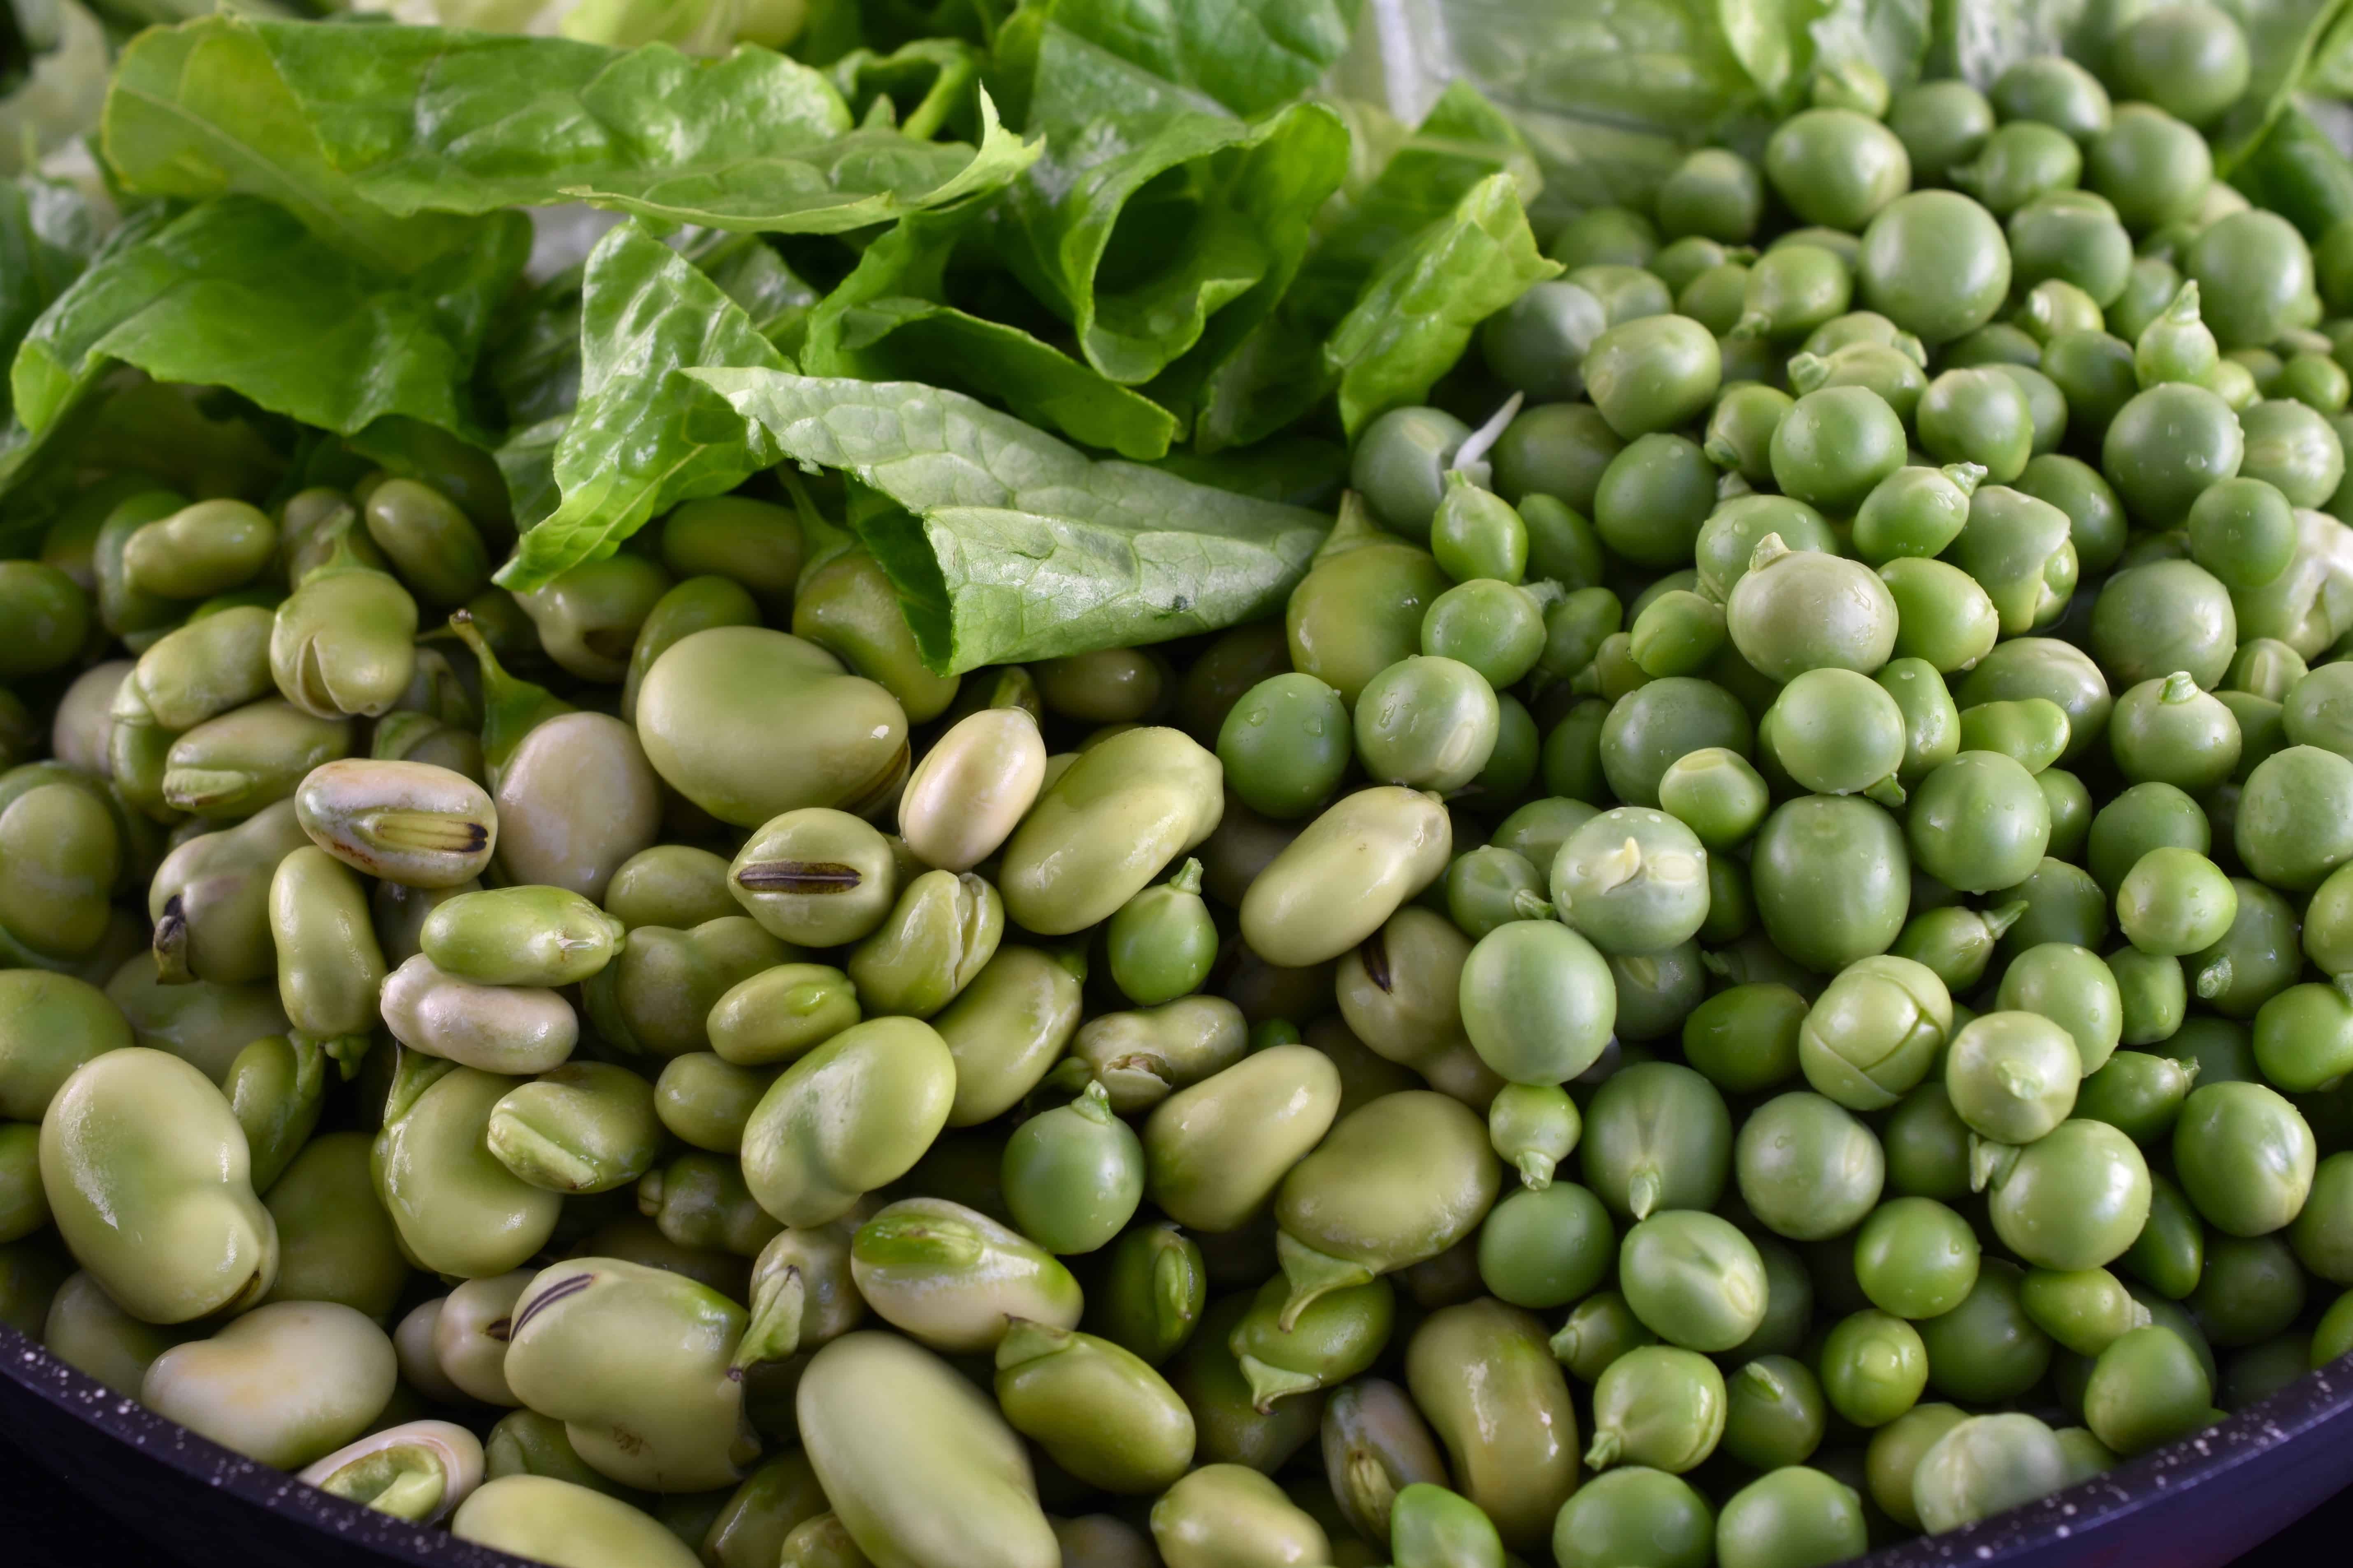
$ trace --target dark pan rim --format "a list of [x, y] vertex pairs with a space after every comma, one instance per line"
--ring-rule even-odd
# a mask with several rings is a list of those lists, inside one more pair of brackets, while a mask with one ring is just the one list
[[[2353, 1410], [2353, 1352], [2213, 1426], [2042, 1500], [1940, 1535], [1918, 1537], [1854, 1561], [1863, 1568], [1940, 1568], [1955, 1563], [1994, 1566], [2049, 1543], [2085, 1535], [2198, 1488], [2211, 1486]], [[442, 1528], [412, 1525], [305, 1485], [291, 1475], [245, 1458], [173, 1423], [60, 1362], [27, 1337], [0, 1324], [0, 1373], [26, 1393], [182, 1474], [337, 1540], [420, 1568], [533, 1568], [530, 1561], [458, 1539]]]

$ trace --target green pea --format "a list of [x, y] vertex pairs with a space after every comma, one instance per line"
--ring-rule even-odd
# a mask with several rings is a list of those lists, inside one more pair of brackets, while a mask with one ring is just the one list
[[1770, 446], [1776, 429], [1793, 405], [1790, 395], [1760, 383], [1746, 382], [1727, 385], [1722, 390], [1710, 415], [1702, 446], [1707, 457], [1720, 468], [1737, 473], [1756, 483], [1771, 478]]
[[2123, 1004], [2115, 978], [2096, 956], [2080, 946], [2063, 942], [2042, 942], [2019, 952], [2004, 973], [1998, 997], [1999, 1007], [2037, 1015], [2059, 1025], [2070, 1036], [2083, 1076], [2097, 1071], [2111, 1057], [2121, 1037]]
[[1460, 469], [1448, 472], [1445, 489], [1431, 521], [1430, 548], [1441, 569], [1458, 582], [1493, 578], [1516, 584], [1525, 572], [1528, 550], [1527, 527], [1507, 501], [1471, 481]]
[[2191, 1091], [2174, 1127], [2172, 1146], [2177, 1177], [2200, 1216], [2232, 1236], [2260, 1236], [2285, 1226], [2301, 1210], [2311, 1189], [2317, 1155], [2311, 1130], [2292, 1104], [2274, 1090], [2254, 1083], [2208, 1082]]
[[1613, 431], [1625, 440], [1680, 426], [1711, 403], [1721, 381], [1721, 356], [1714, 333], [1689, 318], [1661, 313], [1615, 324], [1594, 340], [1582, 366], [1588, 394]]
[[1561, 1083], [1589, 1068], [1608, 1043], [1618, 999], [1614, 982], [1593, 944], [1565, 925], [1523, 920], [1497, 928], [1473, 946], [1461, 965], [1461, 1024], [1483, 1062], [1509, 1081], [1535, 1084]]
[[1549, 279], [1529, 287], [1517, 300], [1482, 322], [1480, 337], [1482, 352], [1488, 365], [1506, 384], [1540, 402], [1573, 400], [1580, 395], [1584, 385], [1579, 367], [1593, 341], [1609, 325], [1600, 301], [1576, 283]]
[[1378, 782], [1448, 793], [1461, 789], [1478, 776], [1495, 747], [1501, 714], [1493, 689], [1472, 668], [1453, 659], [1418, 656], [1400, 660], [1366, 683], [1355, 708], [1356, 750], [1367, 773]]
[[2167, 383], [2147, 388], [2118, 411], [2103, 441], [2101, 468], [2117, 489], [2129, 514], [2145, 527], [2168, 528], [2181, 523], [2198, 495], [2213, 483], [2237, 476], [2244, 455], [2244, 440], [2236, 416], [2223, 401], [2201, 386], [2181, 383]]
[[2239, 896], [2239, 910], [2231, 929], [2220, 942], [2184, 959], [2198, 994], [2212, 1008], [2229, 1017], [2250, 1018], [2270, 999], [2296, 980], [2300, 968], [2293, 908], [2269, 887], [2248, 879], [2233, 879], [2232, 884]]
[[1645, 266], [1624, 261], [1601, 260], [1573, 268], [1564, 279], [1593, 295], [1602, 305], [1609, 323], [1615, 325], [1665, 314], [1672, 309], [1672, 300], [1663, 280]]
[[1184, 1397], [1196, 1430], [1196, 1457], [1212, 1465], [1241, 1465], [1259, 1471], [1272, 1471], [1314, 1437], [1324, 1394], [1308, 1394], [1276, 1401], [1271, 1411], [1260, 1411], [1240, 1363], [1226, 1342], [1250, 1310], [1252, 1295], [1246, 1290], [1214, 1303], [1200, 1321], [1200, 1327], [1169, 1366], [1169, 1384]]
[[1350, 483], [1383, 526], [1418, 541], [1428, 540], [1431, 517], [1442, 496], [1444, 474], [1454, 467], [1455, 453], [1472, 431], [1451, 415], [1434, 408], [1409, 406], [1388, 411], [1362, 432], [1351, 460]]
[[1620, 1252], [1620, 1283], [1638, 1319], [1669, 1343], [1703, 1352], [1730, 1350], [1746, 1339], [1764, 1320], [1767, 1279], [1756, 1246], [1727, 1222], [1702, 1211], [1678, 1209], [1657, 1213], [1637, 1222], [1627, 1233]]
[[1916, 1325], [1929, 1356], [1930, 1385], [1947, 1397], [1970, 1403], [1989, 1403], [2014, 1397], [2039, 1383], [2050, 1363], [2051, 1341], [2025, 1315], [2020, 1301], [2021, 1271], [2007, 1262], [1988, 1259], [1981, 1265], [1978, 1281], [1958, 1308]]
[[2019, 1151], [2014, 1160], [1999, 1150], [1986, 1151], [1985, 1162], [1993, 1167], [1990, 1208], [1996, 1233], [2011, 1250], [2036, 1267], [2063, 1270], [2100, 1267], [2126, 1254], [2146, 1225], [2153, 1198], [2146, 1161], [2128, 1137], [2105, 1123], [2081, 1119], [2061, 1122], [2051, 1133]]
[[1524, 856], [1514, 850], [1491, 844], [1456, 857], [1447, 869], [1444, 885], [1449, 918], [1473, 941], [1513, 921], [1552, 919], [1553, 909], [1546, 889], [1546, 880]]
[[1806, 244], [1777, 245], [1747, 269], [1741, 308], [1728, 335], [1747, 338], [1797, 339], [1847, 310], [1854, 283], [1849, 263], [1830, 250]]
[[1904, 425], [1887, 401], [1867, 386], [1827, 385], [1801, 395], [1776, 427], [1770, 446], [1774, 479], [1785, 493], [1820, 507], [1845, 511], [1856, 506], [1880, 483], [1904, 465]]
[[1563, 1507], [1552, 1537], [1555, 1560], [1565, 1568], [1601, 1568], [1605, 1564], [1641, 1562], [1664, 1568], [1704, 1568], [1713, 1559], [1715, 1515], [1704, 1496], [1678, 1476], [1643, 1467], [1627, 1465], [1589, 1479]]
[[1735, 1168], [1742, 1198], [1767, 1230], [1793, 1239], [1812, 1240], [1851, 1230], [1877, 1203], [1885, 1165], [1876, 1136], [1840, 1105], [1818, 1094], [1782, 1094], [1757, 1108], [1743, 1124], [1735, 1150]]
[[2296, 400], [2270, 396], [2240, 413], [2244, 443], [2242, 474], [2274, 485], [2293, 505], [2311, 507], [2325, 504], [2340, 487], [2346, 467], [2342, 442], [2326, 415]]
[[1754, 1093], [1777, 1087], [1795, 1078], [1799, 1070], [1799, 1032], [1810, 1008], [1804, 998], [1787, 986], [1774, 984], [1736, 984], [1704, 1002], [1685, 1019], [1681, 1035], [1686, 1059], [1719, 1089], [1733, 1093]]
[[1852, 1312], [1831, 1328], [1821, 1345], [1820, 1370], [1823, 1391], [1832, 1409], [1859, 1426], [1884, 1426], [1915, 1406], [1926, 1385], [1929, 1371], [1926, 1352], [1917, 1331], [1904, 1319], [1879, 1310]]
[[1882, 807], [1860, 798], [1814, 795], [1789, 801], [1776, 808], [1756, 836], [1750, 864], [1759, 920], [1774, 943], [1800, 963], [1827, 973], [1855, 960], [1885, 951], [1902, 928], [1909, 900], [1908, 867], [1903, 832]]
[[1489, 578], [1461, 583], [1433, 601], [1421, 626], [1420, 651], [1426, 655], [1453, 658], [1471, 666], [1499, 691], [1516, 683], [1536, 667], [1549, 642], [1544, 606], [1537, 595], [1499, 580]]
[[1704, 667], [1722, 647], [1725, 637], [1723, 608], [1689, 590], [1677, 590], [1661, 596], [1643, 608], [1630, 629], [1629, 649], [1635, 663], [1653, 678], [1688, 675]]
[[1734, 586], [1727, 603], [1727, 622], [1734, 645], [1747, 662], [1765, 674], [1785, 680], [1813, 668], [1844, 668], [1870, 675], [1886, 662], [1892, 651], [1898, 620], [1895, 604], [1877, 576], [1859, 563], [1816, 552], [1789, 550], [1778, 535], [1768, 535], [1758, 545], [1748, 573]]
[[1076, 1100], [1022, 1123], [1007, 1144], [1004, 1183], [1006, 1200], [1023, 1233], [1057, 1254], [1089, 1253], [1103, 1246], [1125, 1226], [1144, 1195], [1146, 1155], [1136, 1135], [1112, 1113], [1106, 1091], [1096, 1082]]
[[1725, 1432], [1726, 1407], [1725, 1380], [1713, 1363], [1691, 1351], [1658, 1345], [1635, 1348], [1603, 1370], [1594, 1390], [1594, 1437], [1585, 1458], [1597, 1471], [1622, 1461], [1677, 1473], [1694, 1468], [1712, 1453]]
[[1799, 673], [1784, 687], [1760, 728], [1772, 755], [1799, 787], [1827, 795], [1860, 792], [1901, 795], [1894, 782], [1904, 757], [1905, 732], [1905, 719], [1893, 696], [1867, 677], [1847, 669], [1818, 668]]
[[2170, 1130], [2199, 1071], [2195, 1060], [2184, 1064], [2170, 1057], [2133, 1050], [2116, 1052], [2104, 1066], [2086, 1078], [2079, 1091], [2075, 1114], [2115, 1126], [2140, 1143], [2150, 1142]]
[[2212, 1393], [2206, 1373], [2188, 1345], [2168, 1329], [2152, 1325], [2129, 1331], [2100, 1352], [2084, 1394], [2086, 1423], [2103, 1443], [2127, 1458], [2187, 1434], [2204, 1425]]
[[1490, 1143], [1499, 1157], [1514, 1165], [1526, 1190], [1541, 1193], [1549, 1189], [1556, 1165], [1573, 1152], [1582, 1133], [1582, 1115], [1567, 1091], [1556, 1085], [1504, 1084], [1490, 1104], [1488, 1119]]
[[2306, 1276], [2295, 1253], [2285, 1237], [2275, 1235], [2258, 1238], [2218, 1237], [2213, 1239], [2199, 1285], [2187, 1302], [2211, 1340], [2217, 1345], [2239, 1347], [2258, 1343], [2287, 1331], [2302, 1314], [2306, 1294]]
[[[1525, 521], [1532, 496], [1540, 494], [1556, 500], [1573, 516], [1590, 518], [1599, 477], [1624, 443], [1596, 407], [1588, 403], [1535, 405], [1521, 411], [1498, 439], [1493, 456], [1497, 491], [1522, 509]], [[1538, 561], [1538, 542], [1545, 531], [1531, 523], [1532, 563]], [[1430, 482], [1430, 505], [1434, 509], [1438, 489], [1437, 470], [1433, 467]]]
[[1295, 1315], [1287, 1309], [1288, 1281], [1279, 1278], [1265, 1282], [1228, 1337], [1228, 1344], [1253, 1394], [1258, 1410], [1265, 1413], [1279, 1401], [1339, 1384], [1366, 1369], [1386, 1347], [1394, 1320], [1394, 1289], [1385, 1279], [1342, 1288], [1320, 1296]]
[[1590, 1191], [1574, 1183], [1548, 1183], [1545, 1187], [1510, 1194], [1492, 1210], [1479, 1231], [1478, 1251], [1481, 1279], [1493, 1294], [1514, 1305], [1543, 1310], [1584, 1299], [1605, 1279], [1616, 1253], [1616, 1236], [1605, 1207]]
[[1615, 553], [1640, 564], [1663, 569], [1677, 567], [1691, 558], [1699, 531], [1716, 504], [1716, 470], [1698, 444], [1683, 436], [1656, 431], [1637, 436], [1605, 468], [1594, 495], [1593, 520], [1598, 535]]
[[2020, 1010], [1983, 1015], [1956, 1033], [1946, 1058], [1945, 1083], [1957, 1112], [1981, 1136], [2002, 1142], [2022, 1144], [2033, 1142], [2057, 1126], [2072, 1108], [2081, 1070], [2074, 1043], [2065, 1029], [2049, 1019]]
[[1865, 230], [1856, 272], [1865, 303], [1931, 345], [1949, 342], [1989, 321], [2009, 291], [2011, 269], [2009, 249], [1993, 215], [1966, 195], [1947, 191], [1915, 191], [1886, 203]]

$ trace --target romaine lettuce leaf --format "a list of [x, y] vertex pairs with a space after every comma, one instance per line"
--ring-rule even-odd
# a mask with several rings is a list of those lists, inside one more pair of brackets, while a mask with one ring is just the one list
[[1324, 358], [1324, 344], [1357, 302], [1378, 270], [1419, 234], [1451, 215], [1460, 200], [1483, 179], [1507, 174], [1525, 197], [1540, 184], [1533, 161], [1511, 121], [1476, 89], [1457, 82], [1447, 89], [1419, 127], [1399, 144], [1377, 174], [1329, 222], [1275, 312], [1210, 376], [1195, 425], [1195, 443], [1206, 452], [1255, 442], [1298, 421], [1331, 394], [1338, 373]]
[[1324, 514], [1206, 486], [1136, 463], [1093, 460], [1049, 435], [971, 398], [922, 384], [811, 378], [773, 369], [690, 372], [765, 429], [785, 457], [803, 464], [841, 469], [904, 510], [855, 519], [860, 533], [896, 586], [927, 665], [943, 673], [1105, 647], [1156, 642], [1233, 625], [1278, 611], [1331, 524]]
[[1060, 0], [1042, 7], [1056, 26], [1166, 80], [1202, 94], [1239, 115], [1254, 116], [1279, 107], [1314, 88], [1346, 49], [1359, 0]]
[[106, 109], [105, 153], [131, 191], [196, 198], [235, 190], [270, 196], [296, 209], [322, 236], [386, 264], [448, 237], [415, 228], [420, 214], [465, 214], [575, 200], [667, 221], [746, 231], [840, 233], [997, 188], [1025, 168], [1036, 152], [999, 124], [984, 95], [979, 148], [852, 126], [847, 107], [821, 73], [772, 51], [747, 47], [719, 61], [699, 61], [663, 43], [624, 52], [585, 42], [416, 27], [363, 27], [210, 17], [142, 35], [124, 52]]
[[684, 500], [723, 493], [778, 458], [772, 442], [715, 395], [679, 372], [704, 366], [784, 367], [784, 357], [711, 278], [635, 224], [625, 224], [602, 239], [586, 267], [582, 300], [579, 402], [554, 446], [547, 474], [562, 494], [561, 505], [533, 520], [545, 493], [531, 457], [544, 442], [519, 450], [512, 440], [498, 456], [510, 479], [518, 520], [533, 522], [496, 580], [517, 592], [539, 586], [575, 566], [609, 554], [655, 514]]
[[955, 244], [982, 216], [976, 205], [911, 216], [871, 245], [849, 277], [811, 311], [799, 359], [807, 374], [881, 381], [924, 380], [1004, 405], [1031, 423], [1052, 426], [1078, 441], [1142, 461], [1165, 455], [1179, 429], [1174, 416], [1138, 392], [1116, 383], [1017, 326], [970, 314], [945, 303], [945, 268]]
[[529, 247], [529, 222], [512, 212], [470, 224], [472, 243], [404, 278], [345, 257], [311, 235], [284, 209], [255, 198], [231, 195], [173, 218], [159, 209], [124, 226], [93, 263], [35, 321], [17, 350], [10, 374], [17, 416], [35, 437], [55, 426], [114, 363], [132, 364], [160, 381], [225, 386], [264, 408], [311, 426], [351, 435], [386, 415], [403, 415], [467, 437], [480, 433], [467, 384], [492, 310], [514, 288]]
[[[97, 251], [105, 233], [98, 212], [82, 194], [69, 185], [29, 177], [0, 182], [0, 359], [10, 359], [31, 324], [80, 273]], [[0, 385], [0, 417], [7, 413], [11, 400], [5, 387]]]
[[1531, 284], [1558, 273], [1561, 267], [1540, 254], [1510, 175], [1496, 174], [1466, 193], [1450, 216], [1430, 226], [1387, 261], [1324, 347], [1325, 364], [1337, 375], [1341, 422], [1352, 438], [1372, 418], [1389, 408], [1419, 402], [1462, 353], [1478, 323], [1518, 297]]

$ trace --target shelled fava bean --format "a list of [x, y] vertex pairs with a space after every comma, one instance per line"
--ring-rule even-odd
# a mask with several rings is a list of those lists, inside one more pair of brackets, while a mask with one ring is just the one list
[[808, 532], [777, 479], [680, 507], [615, 554], [517, 597], [487, 584], [512, 525], [456, 477], [338, 472], [265, 510], [118, 475], [93, 482], [0, 578], [0, 1314], [76, 1368], [231, 1448], [377, 1509], [579, 1568], [1311, 1566], [1806, 1568], [2018, 1505], [2204, 1427], [2353, 1346], [2353, 546], [2343, 449], [2353, 269], [2205, 173], [2203, 56], [2148, 34], [2116, 52], [2129, 103], [2063, 60], [1896, 95], [1850, 73], [1746, 158], [1694, 153], [1647, 213], [1588, 211], [1552, 242], [1564, 270], [1492, 320], [1437, 405], [1393, 409], [1360, 433], [1338, 525], [1278, 618], [1200, 639], [941, 676], [925, 667], [875, 559]]

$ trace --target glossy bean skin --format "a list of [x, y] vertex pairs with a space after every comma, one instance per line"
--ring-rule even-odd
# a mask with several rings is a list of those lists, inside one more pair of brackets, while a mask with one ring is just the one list
[[1447, 1450], [1452, 1470], [1467, 1495], [1486, 1511], [1510, 1545], [1522, 1549], [1546, 1537], [1559, 1506], [1577, 1484], [1579, 1449], [1576, 1417], [1559, 1366], [1546, 1347], [1542, 1328], [1532, 1316], [1489, 1299], [1433, 1312], [1416, 1333], [1406, 1352], [1409, 1386]]
[[1176, 730], [1148, 729], [1129, 731], [1086, 753], [1048, 788], [1006, 847], [999, 880], [1009, 915], [1026, 929], [1048, 935], [1068, 934], [1103, 920], [1146, 885], [1180, 853], [1207, 839], [1223, 810], [1215, 757]]
[[988, 1400], [958, 1379], [945, 1363], [906, 1341], [877, 1333], [854, 1333], [825, 1346], [803, 1377], [795, 1400], [803, 1439], [826, 1496], [864, 1552], [877, 1563], [901, 1568], [948, 1568], [948, 1564], [979, 1562], [999, 1568], [1053, 1568], [1060, 1554], [1039, 1503], [1031, 1468], [1018, 1438]]
[[[252, 1190], [246, 1141], [225, 1098], [200, 1073], [176, 1057], [135, 1047], [109, 1052], [80, 1068], [61, 1086], [42, 1119], [40, 1176], [58, 1226], [84, 1268], [142, 1320], [165, 1324], [184, 1322], [258, 1300], [274, 1282], [279, 1262], [276, 1226]], [[158, 1251], [146, 1237], [169, 1237], [169, 1251]]]

